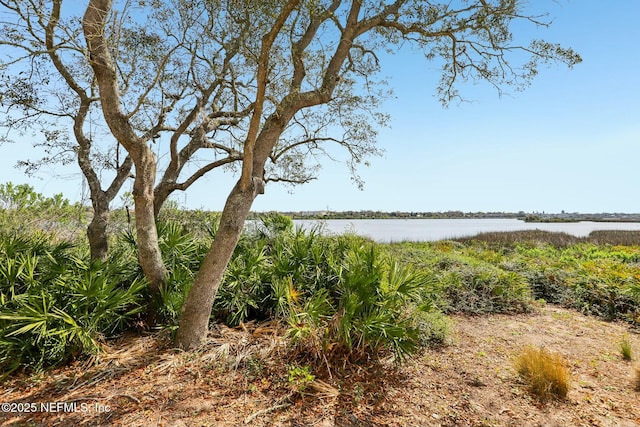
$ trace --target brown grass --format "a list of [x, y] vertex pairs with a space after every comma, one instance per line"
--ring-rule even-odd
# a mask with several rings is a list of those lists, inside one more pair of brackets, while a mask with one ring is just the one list
[[590, 233], [586, 240], [591, 243], [598, 245], [606, 245], [604, 244], [616, 245], [635, 246], [640, 245], [640, 231], [630, 230], [598, 230]]
[[597, 245], [615, 245], [636, 246], [640, 245], [640, 231], [628, 230], [597, 230], [592, 232], [586, 237], [578, 237], [562, 232], [554, 232], [539, 230], [528, 230], [497, 232], [487, 232], [478, 234], [474, 236], [455, 239], [456, 242], [467, 243], [473, 241], [484, 242], [490, 245], [507, 246], [511, 246], [522, 243], [537, 244], [548, 244], [560, 248], [564, 248], [578, 243], [585, 242]]
[[529, 346], [524, 349], [516, 358], [516, 370], [529, 386], [531, 394], [543, 401], [553, 398], [565, 399], [569, 389], [570, 376], [564, 360], [560, 355], [550, 352], [543, 348], [537, 348]]
[[485, 232], [472, 237], [462, 238], [456, 240], [464, 243], [473, 241], [484, 242], [491, 245], [507, 246], [511, 246], [522, 243], [532, 243], [549, 244], [558, 247], [566, 247], [578, 243], [584, 239], [562, 232], [552, 232], [540, 230], [522, 230], [520, 231], [496, 232]]

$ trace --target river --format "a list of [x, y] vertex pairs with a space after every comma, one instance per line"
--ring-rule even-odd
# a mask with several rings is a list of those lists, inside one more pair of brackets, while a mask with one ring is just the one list
[[353, 219], [351, 220], [294, 220], [295, 225], [308, 229], [319, 225], [325, 233], [338, 234], [349, 232], [365, 236], [379, 242], [418, 241], [432, 241], [471, 236], [484, 232], [531, 230], [535, 229], [558, 232], [563, 232], [580, 237], [588, 236], [594, 230], [640, 230], [640, 223], [628, 223], [594, 222], [588, 221], [561, 223], [529, 223], [516, 219], [370, 219]]

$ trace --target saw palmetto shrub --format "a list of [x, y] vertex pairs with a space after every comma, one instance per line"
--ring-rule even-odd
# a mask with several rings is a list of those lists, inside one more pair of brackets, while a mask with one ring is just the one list
[[[407, 266], [401, 266], [394, 260], [381, 255], [376, 244], [354, 236], [344, 236], [327, 241], [320, 237], [313, 237], [318, 241], [312, 249], [305, 251], [309, 259], [308, 265], [300, 271], [295, 269], [290, 275], [280, 276], [273, 283], [277, 314], [285, 318], [289, 326], [288, 333], [294, 346], [315, 359], [347, 359], [351, 360], [374, 359], [383, 354], [393, 354], [398, 361], [411, 355], [426, 341], [422, 333], [434, 332], [426, 327], [430, 324], [429, 318], [417, 314], [436, 311], [435, 306], [425, 296], [424, 287], [430, 279], [420, 271]], [[422, 323], [417, 322], [416, 318], [422, 318]], [[306, 238], [299, 234], [299, 239]]]
[[101, 341], [126, 328], [131, 320], [142, 310], [141, 301], [145, 284], [143, 280], [123, 278], [119, 260], [103, 264], [89, 261], [87, 249], [65, 241], [57, 241], [41, 233], [14, 235], [4, 233], [0, 239], [0, 371], [7, 374], [19, 368], [42, 369], [81, 355], [93, 353], [99, 349]]
[[232, 325], [251, 320], [274, 319], [286, 325], [292, 349], [304, 357], [319, 360], [335, 358], [357, 360], [377, 358], [384, 354], [392, 354], [399, 360], [410, 355], [428, 341], [444, 341], [444, 336], [448, 331], [442, 317], [421, 315], [438, 311], [426, 290], [434, 282], [423, 270], [400, 264], [379, 250], [379, 246], [367, 239], [352, 235], [328, 236], [315, 229], [310, 230], [294, 229], [291, 223], [269, 215], [267, 220], [243, 236], [227, 269], [214, 306], [214, 317]]

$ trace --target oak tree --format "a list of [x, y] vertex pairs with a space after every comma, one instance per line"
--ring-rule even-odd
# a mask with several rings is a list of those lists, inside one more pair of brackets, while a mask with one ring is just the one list
[[[557, 61], [572, 66], [581, 60], [573, 50], [541, 40], [523, 40], [511, 31], [516, 25], [549, 26], [546, 15], [529, 11], [530, 4], [520, 0], [456, 0], [452, 1], [388, 0], [143, 0], [115, 3], [111, 0], [89, 0], [80, 23], [86, 46], [77, 38], [79, 17], [68, 18], [70, 28], [60, 40], [71, 40], [78, 45], [80, 67], [87, 76], [84, 88], [98, 88], [92, 94], [109, 135], [125, 149], [133, 165], [136, 228], [140, 263], [154, 293], [164, 284], [166, 273], [160, 254], [154, 218], [171, 191], [184, 190], [209, 171], [222, 166], [237, 171], [238, 180], [228, 196], [214, 240], [184, 304], [176, 341], [183, 349], [196, 347], [206, 335], [213, 301], [254, 199], [273, 181], [303, 183], [313, 179], [325, 158], [334, 156], [334, 147], [344, 148], [348, 165], [355, 172], [357, 165], [376, 152], [376, 130], [387, 118], [378, 110], [386, 89], [378, 78], [381, 54], [409, 46], [440, 67], [440, 83], [436, 89], [442, 104], [460, 97], [459, 84], [469, 80], [484, 81], [500, 90], [506, 86], [525, 87], [537, 73], [540, 64]], [[27, 1], [36, 9], [45, 2]], [[51, 10], [63, 0], [51, 0]], [[166, 152], [164, 163], [157, 154]], [[62, 41], [47, 50], [57, 50]]]
[[[265, 163], [277, 152], [279, 143], [290, 125], [309, 112], [337, 109], [345, 132], [359, 132], [359, 123], [350, 122], [351, 111], [342, 114], [341, 108], [364, 105], [367, 97], [376, 96], [366, 91], [368, 79], [379, 69], [378, 53], [386, 49], [393, 50], [406, 43], [420, 49], [428, 59], [438, 59], [442, 64], [442, 76], [438, 92], [444, 104], [459, 96], [455, 84], [468, 79], [484, 80], [499, 88], [506, 84], [525, 85], [535, 76], [541, 62], [560, 61], [572, 66], [582, 60], [573, 50], [535, 39], [526, 45], [516, 43], [510, 29], [514, 21], [523, 20], [535, 25], [547, 25], [540, 17], [529, 15], [524, 11], [526, 3], [516, 0], [419, 1], [343, 0], [269, 0], [270, 13], [250, 1], [217, 2], [222, 5], [231, 3], [228, 13], [235, 14], [236, 8], [250, 13], [253, 22], [266, 20], [266, 26], [260, 32], [261, 40], [252, 52], [253, 108], [243, 143], [242, 171], [239, 180], [229, 195], [222, 214], [220, 229], [185, 301], [177, 337], [177, 344], [186, 349], [196, 347], [206, 336], [211, 308], [225, 268], [241, 232], [243, 223], [256, 196], [264, 192]], [[364, 92], [358, 92], [356, 82], [364, 82]], [[524, 63], [512, 63], [511, 56], [516, 61], [526, 56]], [[306, 143], [302, 125], [300, 143]]]

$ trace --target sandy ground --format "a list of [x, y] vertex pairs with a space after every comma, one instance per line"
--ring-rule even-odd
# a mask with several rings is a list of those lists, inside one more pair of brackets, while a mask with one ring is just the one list
[[[286, 365], [281, 360], [280, 339], [267, 327], [244, 330], [221, 329], [206, 349], [196, 354], [180, 353], [170, 349], [160, 336], [130, 337], [113, 344], [91, 367], [85, 362], [58, 369], [39, 376], [14, 378], [4, 382], [0, 394], [3, 411], [0, 415], [0, 426], [161, 426], [170, 427], [255, 425], [260, 426], [612, 426], [640, 426], [640, 393], [634, 390], [636, 358], [640, 353], [640, 336], [626, 324], [607, 322], [553, 306], [545, 306], [536, 313], [527, 315], [453, 316], [454, 325], [451, 344], [438, 349], [428, 349], [399, 368], [354, 367], [319, 378], [302, 390], [288, 381]], [[513, 357], [526, 345], [542, 346], [564, 356], [568, 362], [572, 377], [571, 387], [566, 400], [542, 403], [531, 397], [513, 367]], [[622, 360], [619, 345], [625, 336], [634, 350], [634, 361]]]

